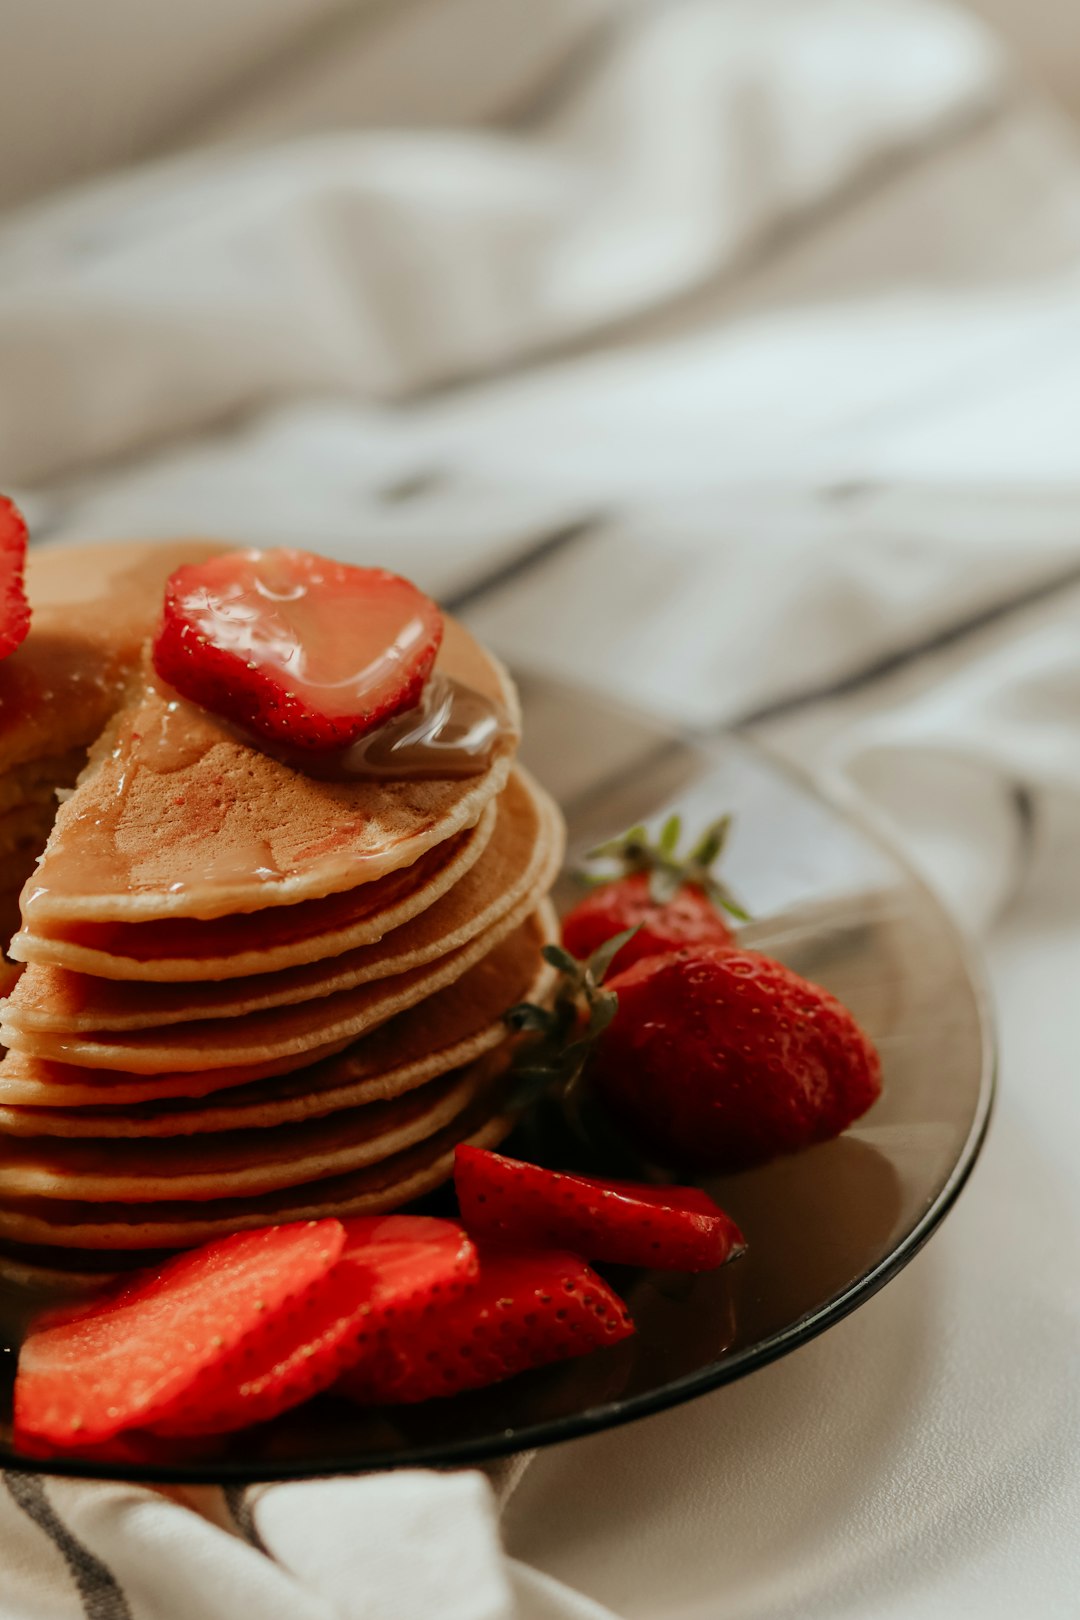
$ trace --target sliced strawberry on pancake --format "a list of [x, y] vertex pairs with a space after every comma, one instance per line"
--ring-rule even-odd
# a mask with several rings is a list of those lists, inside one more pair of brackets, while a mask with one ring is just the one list
[[367, 732], [419, 702], [441, 644], [444, 623], [438, 606], [409, 582], [383, 569], [354, 567], [293, 549], [233, 552], [176, 570], [167, 583], [163, 618], [153, 645], [156, 673], [188, 699], [282, 747], [315, 753], [346, 748]]

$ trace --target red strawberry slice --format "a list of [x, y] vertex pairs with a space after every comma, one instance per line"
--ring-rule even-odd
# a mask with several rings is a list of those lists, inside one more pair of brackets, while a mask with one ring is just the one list
[[651, 873], [639, 872], [601, 886], [576, 905], [562, 921], [563, 944], [575, 957], [585, 960], [609, 940], [629, 929], [637, 930], [615, 955], [609, 973], [620, 973], [642, 958], [663, 954], [685, 946], [701, 944], [732, 944], [735, 936], [720, 915], [713, 900], [699, 887], [685, 884], [669, 899], [660, 903], [653, 898]]
[[411, 583], [382, 569], [353, 567], [299, 550], [235, 552], [177, 570], [167, 583], [163, 619], [154, 643], [153, 658], [158, 675], [191, 701], [282, 746], [315, 752], [344, 748], [391, 717], [418, 704], [441, 643], [444, 622], [437, 606]]
[[24, 574], [27, 546], [27, 528], [21, 513], [9, 499], [0, 494], [0, 659], [7, 657], [23, 642], [30, 628], [31, 616], [24, 586]]
[[90, 1446], [129, 1428], [148, 1426], [183, 1399], [194, 1402], [237, 1372], [286, 1316], [303, 1316], [345, 1247], [345, 1231], [336, 1219], [274, 1227], [235, 1235], [177, 1257], [160, 1269], [131, 1278], [98, 1299], [51, 1318], [27, 1337], [20, 1354], [15, 1385], [15, 1436], [32, 1444]]
[[337, 1391], [364, 1404], [414, 1403], [496, 1383], [529, 1369], [577, 1356], [616, 1342], [635, 1332], [628, 1310], [618, 1296], [576, 1255], [549, 1251], [523, 1252], [492, 1250], [482, 1252], [478, 1282], [465, 1296], [402, 1333], [363, 1360], [338, 1383]]
[[241, 1365], [233, 1365], [212, 1391], [197, 1388], [171, 1405], [166, 1420], [155, 1425], [156, 1433], [174, 1435], [222, 1433], [265, 1420], [329, 1388], [342, 1372], [398, 1335], [406, 1335], [472, 1286], [480, 1268], [475, 1249], [459, 1224], [429, 1217], [389, 1216], [346, 1220], [346, 1242], [339, 1261], [303, 1315], [283, 1316]]
[[643, 1185], [555, 1172], [480, 1148], [463, 1145], [456, 1150], [454, 1178], [463, 1220], [472, 1237], [488, 1243], [573, 1249], [591, 1260], [692, 1272], [716, 1269], [745, 1250], [745, 1241], [737, 1225], [702, 1189], [684, 1187]]

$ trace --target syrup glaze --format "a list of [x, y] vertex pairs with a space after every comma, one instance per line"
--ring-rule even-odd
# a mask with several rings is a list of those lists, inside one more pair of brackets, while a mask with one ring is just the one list
[[[205, 893], [231, 890], [239, 883], [273, 884], [290, 875], [291, 863], [281, 865], [264, 824], [252, 820], [251, 805], [236, 778], [237, 747], [260, 753], [302, 776], [326, 781], [326, 793], [338, 805], [328, 837], [299, 851], [301, 858], [328, 856], [354, 843], [365, 819], [362, 804], [344, 790], [367, 781], [380, 788], [409, 781], [449, 781], [483, 775], [517, 732], [509, 713], [493, 699], [443, 674], [431, 678], [421, 705], [385, 723], [348, 748], [329, 753], [294, 750], [286, 757], [263, 738], [249, 736], [155, 683], [148, 682], [141, 700], [116, 718], [111, 735], [100, 745], [102, 789], [77, 814], [57, 825], [49, 852], [50, 883], [32, 880], [23, 894], [23, 918], [28, 925], [55, 887], [69, 894], [114, 893], [120, 871], [130, 892], [145, 889], [179, 895], [194, 885]], [[164, 883], [159, 860], [143, 872], [121, 853], [127, 819], [150, 796], [160, 850], [167, 850], [173, 879]], [[356, 883], [367, 881], [364, 867], [385, 854], [385, 845], [370, 856], [350, 854], [350, 868]]]

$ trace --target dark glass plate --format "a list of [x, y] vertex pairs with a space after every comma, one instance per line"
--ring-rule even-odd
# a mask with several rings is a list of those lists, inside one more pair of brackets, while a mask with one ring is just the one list
[[195, 1453], [168, 1452], [124, 1465], [61, 1459], [44, 1465], [19, 1456], [10, 1442], [10, 1400], [19, 1320], [26, 1300], [0, 1293], [0, 1326], [8, 1335], [0, 1400], [0, 1463], [62, 1473], [165, 1481], [256, 1480], [428, 1464], [462, 1464], [566, 1439], [657, 1411], [733, 1380], [802, 1344], [860, 1305], [911, 1259], [951, 1206], [971, 1169], [986, 1130], [993, 1090], [993, 1042], [985, 996], [968, 951], [941, 907], [881, 836], [847, 808], [739, 739], [696, 741], [578, 690], [529, 677], [523, 680], [527, 763], [559, 798], [568, 817], [572, 859], [596, 840], [676, 805], [693, 827], [730, 808], [737, 817], [724, 872], [755, 919], [743, 935], [830, 988], [853, 1008], [881, 1048], [887, 1085], [881, 1101], [845, 1138], [762, 1169], [709, 1184], [750, 1239], [746, 1258], [703, 1278], [611, 1270], [639, 1325], [637, 1337], [581, 1360], [521, 1377], [495, 1389], [412, 1408], [365, 1412], [328, 1398]]

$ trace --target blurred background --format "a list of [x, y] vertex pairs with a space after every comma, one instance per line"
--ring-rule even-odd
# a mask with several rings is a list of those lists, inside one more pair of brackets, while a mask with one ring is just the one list
[[[911, 804], [911, 753], [933, 754], [948, 799], [978, 736], [1018, 707], [1016, 656], [1033, 604], [1050, 625], [1071, 624], [1080, 582], [1075, 424], [1080, 414], [1080, 29], [1062, 0], [316, 0], [2, 1], [5, 77], [0, 119], [0, 483], [24, 503], [36, 539], [202, 532], [389, 563], [440, 594], [511, 659], [609, 690], [684, 724], [741, 724], [821, 768], [834, 756], [911, 829], [925, 815], [926, 781]], [[970, 844], [967, 827], [946, 861], [954, 887]], [[978, 888], [989, 915], [1011, 877]], [[870, 694], [875, 745], [857, 731]]]
[[[571, 11], [582, 12], [583, 27], [618, 9], [600, 0], [547, 0], [533, 7], [509, 0], [500, 5], [444, 0], [445, 24], [429, 24], [440, 49], [425, 59], [423, 38], [415, 39], [415, 82], [386, 87], [383, 58], [402, 13], [436, 8], [437, 0], [422, 8], [408, 0], [189, 0], [182, 8], [140, 0], [99, 0], [91, 7], [74, 0], [5, 0], [2, 9], [7, 67], [0, 156], [0, 195], [5, 205], [84, 176], [235, 127], [274, 130], [410, 121], [440, 81], [464, 75], [476, 88], [444, 82], [423, 121], [437, 115], [486, 119], [505, 109], [519, 79], [529, 77], [530, 40], [555, 44]], [[1071, 0], [958, 0], [997, 29], [1021, 68], [1071, 110], [1080, 113], [1080, 30]], [[778, 27], [788, 9], [764, 1], [759, 9], [776, 11]], [[446, 49], [456, 32], [461, 40], [458, 56]], [[629, 12], [633, 0], [621, 0], [618, 8]], [[812, 10], [816, 0], [804, 0], [800, 10]]]

